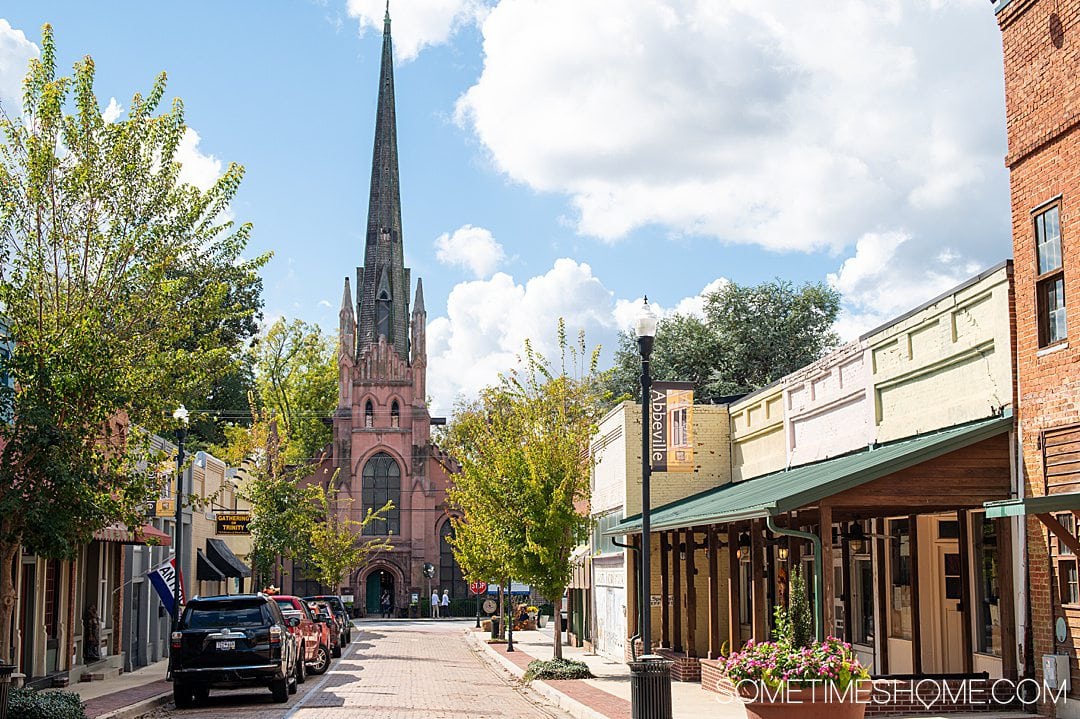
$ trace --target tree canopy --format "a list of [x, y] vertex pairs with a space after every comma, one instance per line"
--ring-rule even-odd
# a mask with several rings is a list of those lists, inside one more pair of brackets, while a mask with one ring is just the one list
[[[602, 377], [596, 370], [600, 347], [587, 352], [583, 334], [575, 345], [568, 342], [562, 320], [557, 331], [561, 362], [556, 368], [526, 342], [521, 369], [503, 376], [499, 384], [484, 390], [476, 401], [461, 406], [439, 441], [461, 466], [448, 495], [450, 505], [461, 514], [454, 520], [455, 536], [451, 542], [462, 570], [473, 580], [503, 580], [509, 577], [530, 583], [542, 595], [556, 601], [562, 597], [571, 576], [571, 552], [586, 538], [590, 527], [588, 512], [590, 474], [589, 443], [603, 408]], [[561, 658], [561, 628], [555, 627], [555, 657]]]
[[244, 168], [233, 163], [207, 191], [180, 182], [177, 150], [185, 129], [182, 101], [161, 112], [167, 79], [161, 73], [147, 95], [134, 94], [125, 118], [107, 123], [94, 91], [95, 65], [89, 56], [75, 63], [72, 77], [56, 75], [56, 50], [50, 27], [43, 27], [40, 58], [31, 60], [24, 84], [22, 115], [0, 115], [0, 307], [14, 350], [2, 368], [15, 382], [0, 389], [5, 415], [16, 419], [0, 426], [0, 657], [10, 655], [10, 616], [15, 596], [11, 573], [12, 559], [20, 546], [46, 557], [69, 557], [99, 529], [113, 521], [137, 524], [140, 510], [159, 487], [144, 431], [160, 430], [176, 402], [233, 367], [235, 331], [252, 316], [252, 302], [238, 299], [234, 286], [258, 287], [257, 272], [269, 257], [244, 258], [251, 226], [232, 222], [225, 213], [240, 184]]
[[[754, 286], [745, 286], [730, 282], [705, 297], [704, 317], [676, 314], [661, 318], [658, 324], [651, 363], [652, 379], [662, 381], [689, 381], [695, 385], [695, 396], [699, 401], [754, 391], [814, 361], [839, 344], [839, 337], [831, 330], [839, 312], [839, 293], [823, 283], [807, 283], [798, 287], [787, 281], [777, 279]], [[624, 332], [620, 336], [608, 387], [614, 396], [630, 396], [640, 400], [640, 356], [633, 332]]]

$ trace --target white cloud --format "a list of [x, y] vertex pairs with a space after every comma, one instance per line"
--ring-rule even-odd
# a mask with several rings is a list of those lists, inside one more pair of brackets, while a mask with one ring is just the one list
[[29, 60], [39, 56], [39, 48], [32, 42], [27, 39], [23, 31], [13, 28], [7, 20], [0, 18], [0, 106], [9, 117], [16, 117], [22, 113], [22, 82], [26, 74]]
[[211, 187], [223, 172], [223, 162], [211, 154], [204, 154], [199, 148], [201, 138], [193, 128], [187, 127], [177, 149], [175, 160], [181, 164], [179, 178], [181, 182], [192, 184], [204, 191]]
[[[704, 318], [704, 308], [706, 296], [720, 289], [730, 281], [725, 278], [719, 278], [708, 283], [698, 294], [683, 298], [677, 302], [674, 307], [666, 308], [652, 300], [650, 304], [651, 309], [659, 317], [670, 316], [674, 314], [693, 315], [700, 318]], [[632, 329], [643, 304], [644, 297], [638, 297], [630, 300], [622, 299], [617, 300], [613, 313], [616, 327], [619, 331]]]
[[[410, 60], [426, 47], [446, 42], [457, 30], [466, 25], [477, 22], [486, 15], [487, 7], [484, 0], [410, 0], [406, 2], [392, 3], [390, 9], [395, 57], [402, 61]], [[361, 33], [371, 29], [382, 32], [386, 6], [383, 0], [347, 0], [347, 11], [350, 16], [359, 20]]]
[[828, 283], [843, 294], [844, 305], [835, 330], [847, 341], [893, 318], [946, 291], [985, 268], [978, 263], [968, 260], [946, 245], [940, 247], [928, 257], [924, 255], [924, 248], [905, 233], [868, 233], [857, 241], [855, 254], [844, 261], [838, 271], [828, 275]]
[[636, 228], [659, 224], [678, 234], [699, 234], [781, 250], [840, 252], [868, 233], [906, 231], [925, 253], [946, 238], [958, 254], [989, 265], [1008, 252], [1007, 177], [1002, 166], [1004, 115], [999, 31], [984, 2], [869, 3], [864, 0], [839, 0], [828, 9], [781, 0], [642, 0], [614, 5], [610, 0], [501, 0], [483, 22], [485, 62], [482, 77], [458, 100], [457, 119], [475, 132], [497, 170], [534, 189], [569, 195], [577, 211], [577, 229], [584, 234], [614, 242]]
[[444, 233], [435, 239], [436, 259], [445, 265], [462, 267], [468, 270], [478, 279], [490, 276], [506, 258], [502, 245], [495, 240], [491, 232], [484, 228], [466, 224], [451, 233]]
[[117, 101], [115, 97], [111, 97], [109, 102], [102, 114], [103, 120], [107, 123], [113, 123], [119, 118], [123, 111], [122, 106]]

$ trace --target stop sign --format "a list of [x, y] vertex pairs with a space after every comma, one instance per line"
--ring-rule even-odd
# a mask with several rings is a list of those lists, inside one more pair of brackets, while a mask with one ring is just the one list
[[486, 592], [487, 588], [487, 582], [472, 582], [470, 585], [470, 590], [474, 595], [478, 595]]

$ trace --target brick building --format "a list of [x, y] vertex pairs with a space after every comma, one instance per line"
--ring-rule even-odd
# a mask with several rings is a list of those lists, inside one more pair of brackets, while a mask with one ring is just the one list
[[[404, 266], [390, 17], [385, 19], [363, 268], [356, 268], [356, 304], [348, 277], [345, 281], [340, 317], [339, 402], [333, 421], [333, 443], [328, 466], [339, 471], [339, 482], [353, 500], [349, 510], [356, 520], [390, 500], [394, 506], [386, 521], [373, 523], [364, 530], [371, 536], [389, 536], [394, 549], [370, 560], [347, 580], [348, 586], [332, 589], [354, 597], [357, 606], [371, 615], [379, 613], [382, 593], [389, 592], [398, 613], [410, 604], [411, 594], [427, 595], [428, 580], [422, 572], [428, 562], [437, 569], [430, 586], [449, 590], [452, 598], [464, 598], [467, 590], [446, 538], [452, 530], [445, 505], [449, 461], [430, 440], [432, 420], [426, 402], [426, 314], [421, 280], [417, 280], [412, 308], [410, 270]], [[302, 570], [292, 583], [299, 594], [331, 589], [305, 580]]]
[[[1080, 371], [1080, 344], [1069, 336], [1080, 323], [1080, 245], [1075, 240], [1080, 183], [1080, 0], [998, 0], [994, 7], [1003, 39], [1007, 126], [1015, 270], [1015, 309], [1019, 431], [1026, 499], [1014, 503], [1013, 513], [1026, 516], [1028, 580], [1032, 650], [1026, 664], [1043, 680], [1043, 655], [1066, 655], [1074, 683], [1068, 700], [1056, 707], [1058, 716], [1080, 716], [1077, 651], [1080, 628], [1080, 589], [1077, 584], [1076, 512], [1080, 511]], [[1055, 625], [1063, 621], [1064, 641], [1055, 637]]]

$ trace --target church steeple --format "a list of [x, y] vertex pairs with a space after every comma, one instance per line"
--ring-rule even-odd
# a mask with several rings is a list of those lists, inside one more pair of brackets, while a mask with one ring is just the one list
[[358, 356], [384, 336], [404, 360], [408, 358], [410, 272], [404, 267], [401, 217], [391, 30], [388, 2], [384, 29], [365, 247], [364, 266], [359, 272], [358, 285], [359, 320], [358, 325]]

